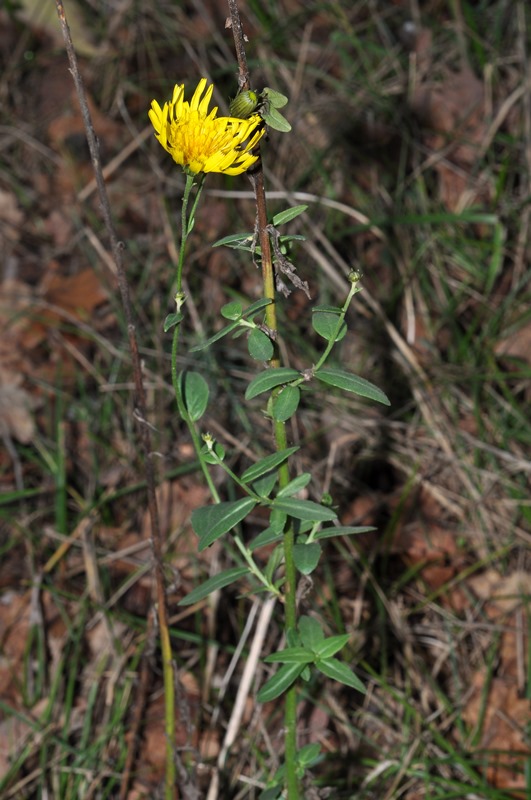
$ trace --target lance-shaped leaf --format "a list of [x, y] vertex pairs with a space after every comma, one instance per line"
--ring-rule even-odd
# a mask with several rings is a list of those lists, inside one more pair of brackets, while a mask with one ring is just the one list
[[212, 577], [197, 587], [179, 601], [178, 605], [184, 606], [191, 605], [203, 599], [213, 592], [223, 588], [235, 582], [244, 575], [250, 573], [247, 567], [239, 567], [224, 571]]
[[305, 615], [302, 615], [299, 620], [298, 627], [302, 643], [306, 648], [315, 651], [320, 644], [325, 640], [324, 633], [320, 624], [316, 618]]
[[329, 658], [316, 661], [315, 665], [323, 674], [332, 679], [351, 687], [364, 694], [366, 693], [366, 689], [361, 681], [346, 664], [334, 658]]
[[245, 398], [249, 400], [278, 386], [300, 378], [300, 373], [294, 369], [285, 367], [268, 369], [261, 373], [252, 380], [245, 393]]
[[297, 205], [284, 210], [280, 212], [273, 216], [272, 220], [272, 224], [276, 227], [280, 226], [279, 225], [287, 223], [306, 211], [308, 207], [307, 205]]
[[276, 498], [273, 502], [273, 507], [299, 520], [316, 522], [321, 521], [331, 521], [336, 519], [337, 515], [332, 509], [309, 500], [300, 500], [292, 498]]
[[317, 540], [327, 538], [332, 538], [336, 536], [355, 535], [376, 530], [375, 526], [340, 526], [336, 527], [328, 527], [321, 530], [314, 535], [312, 539]]
[[241, 480], [245, 483], [250, 483], [271, 470], [278, 466], [290, 457], [294, 453], [299, 450], [299, 446], [294, 446], [277, 452], [265, 457], [246, 469], [241, 476]]
[[256, 505], [256, 500], [247, 497], [236, 501], [219, 503], [215, 505], [198, 508], [193, 511], [191, 518], [193, 528], [199, 537], [198, 551], [204, 550], [225, 533], [229, 531], [245, 518]]
[[277, 672], [259, 691], [257, 697], [258, 702], [263, 703], [276, 699], [278, 697], [289, 688], [305, 668], [304, 664], [297, 663], [293, 664], [284, 664]]
[[390, 402], [385, 393], [373, 384], [366, 380], [353, 374], [337, 368], [323, 367], [315, 372], [315, 377], [324, 383], [340, 388], [344, 390], [376, 401], [389, 406]]
[[303, 473], [290, 481], [285, 487], [278, 491], [277, 497], [290, 497], [306, 487], [311, 480], [312, 476], [311, 473]]
[[322, 660], [331, 658], [333, 656], [343, 648], [350, 640], [350, 634], [343, 634], [329, 637], [318, 643], [314, 649], [318, 658]]
[[296, 663], [305, 665], [311, 663], [315, 660], [315, 654], [303, 647], [290, 647], [269, 655], [264, 658], [264, 661], [268, 663], [287, 663], [294, 664]]

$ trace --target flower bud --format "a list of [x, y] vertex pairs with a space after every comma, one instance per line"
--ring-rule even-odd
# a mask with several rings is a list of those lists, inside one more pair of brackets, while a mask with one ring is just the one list
[[258, 106], [258, 97], [257, 93], [251, 90], [247, 90], [239, 93], [230, 103], [229, 108], [231, 116], [243, 119], [248, 119]]

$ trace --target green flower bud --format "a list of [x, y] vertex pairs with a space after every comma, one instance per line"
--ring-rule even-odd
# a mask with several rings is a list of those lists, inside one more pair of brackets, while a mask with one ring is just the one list
[[360, 282], [363, 276], [363, 273], [359, 270], [358, 270], [352, 269], [348, 275], [348, 279], [352, 284], [356, 284]]
[[251, 90], [247, 90], [239, 93], [230, 103], [229, 108], [231, 116], [242, 119], [248, 119], [258, 106], [258, 97], [257, 93]]
[[213, 437], [209, 432], [202, 434], [202, 438], [209, 452], [213, 450], [215, 445], [215, 441]]

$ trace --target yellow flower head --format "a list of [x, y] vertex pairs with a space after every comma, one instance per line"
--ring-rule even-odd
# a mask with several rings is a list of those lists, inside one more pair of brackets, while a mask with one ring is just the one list
[[208, 106], [212, 96], [213, 84], [205, 90], [207, 81], [202, 77], [190, 101], [184, 101], [184, 85], [175, 85], [172, 100], [165, 103], [162, 109], [156, 100], [152, 101], [149, 117], [155, 130], [156, 138], [177, 164], [182, 165], [186, 172], [194, 174], [202, 172], [218, 172], [230, 175], [236, 175], [244, 172], [257, 161], [257, 156], [251, 153], [264, 133], [261, 116], [255, 114], [247, 119], [228, 117], [216, 117], [217, 107], [208, 112]]

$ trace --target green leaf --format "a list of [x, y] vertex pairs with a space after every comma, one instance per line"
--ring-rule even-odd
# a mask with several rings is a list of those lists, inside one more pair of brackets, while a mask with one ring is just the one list
[[259, 691], [257, 697], [258, 702], [263, 703], [271, 701], [277, 698], [291, 686], [300, 674], [305, 666], [298, 663], [296, 664], [284, 664], [277, 672]]
[[253, 237], [253, 233], [237, 233], [225, 236], [213, 243], [211, 247], [227, 246], [232, 247], [237, 249], [244, 244], [249, 245], [251, 244]]
[[212, 465], [217, 465], [225, 459], [225, 449], [222, 444], [216, 441], [213, 446], [213, 453], [210, 448], [205, 445], [201, 448], [201, 454], [203, 457], [205, 462]]
[[271, 340], [263, 331], [258, 328], [254, 328], [250, 333], [247, 341], [249, 355], [255, 360], [264, 362], [268, 361], [272, 358], [274, 351], [274, 347]]
[[274, 453], [260, 460], [245, 470], [241, 476], [242, 482], [249, 484], [264, 474], [275, 468], [288, 459], [291, 455], [299, 450], [299, 446], [294, 446]]
[[258, 549], [275, 542], [282, 536], [283, 532], [282, 530], [278, 530], [271, 526], [265, 529], [252, 540], [248, 546], [251, 552], [253, 552]]
[[279, 242], [281, 246], [281, 252], [285, 253], [289, 250], [285, 245], [289, 244], [295, 241], [306, 241], [306, 237], [304, 235], [294, 234], [286, 234], [279, 237]]
[[297, 754], [297, 762], [303, 770], [311, 767], [318, 763], [321, 759], [321, 745], [315, 742], [302, 747]]
[[321, 546], [317, 543], [312, 543], [308, 544], [295, 544], [293, 550], [293, 557], [296, 568], [304, 575], [309, 575], [314, 571], [318, 564], [321, 554]]
[[344, 634], [327, 638], [318, 644], [314, 649], [316, 655], [320, 658], [318, 660], [327, 659], [333, 656], [343, 648], [350, 640], [350, 634]]
[[182, 312], [175, 312], [167, 315], [164, 322], [163, 329], [165, 333], [183, 320], [184, 316]]
[[291, 126], [284, 116], [273, 107], [261, 111], [261, 115], [268, 126], [281, 132], [287, 132], [291, 131]]
[[198, 508], [193, 511], [191, 517], [192, 527], [199, 537], [198, 551], [204, 550], [225, 533], [229, 531], [245, 518], [256, 505], [256, 500], [247, 497], [236, 501], [224, 502], [215, 505]]
[[299, 618], [298, 628], [302, 643], [308, 650], [316, 651], [318, 646], [325, 640], [324, 633], [320, 624], [314, 617], [304, 615]]
[[251, 318], [261, 310], [272, 302], [271, 299], [266, 298], [262, 298], [253, 303], [248, 308], [244, 310], [240, 317], [208, 339], [206, 341], [192, 347], [189, 352], [197, 352], [208, 347], [233, 331], [239, 327], [240, 318], [249, 319]]
[[249, 545], [251, 551], [253, 551], [277, 540], [282, 536], [286, 525], [287, 517], [285, 513], [272, 509], [270, 517], [270, 525], [255, 538]]
[[290, 647], [267, 656], [263, 659], [267, 663], [277, 663], [275, 662], [295, 664], [296, 663], [304, 665], [311, 663], [315, 660], [315, 654], [302, 647]]
[[236, 301], [234, 301], [224, 305], [221, 309], [221, 315], [226, 319], [233, 320], [237, 320], [241, 318], [243, 310], [242, 304]]
[[209, 388], [207, 383], [200, 373], [189, 371], [184, 371], [179, 376], [181, 392], [184, 405], [192, 421], [197, 422], [203, 415], [207, 407], [209, 398]]
[[245, 398], [249, 400], [280, 385], [288, 383], [301, 377], [299, 372], [295, 369], [284, 367], [278, 368], [271, 368], [264, 371], [254, 378], [248, 386], [245, 393]]
[[366, 689], [361, 681], [346, 664], [334, 658], [320, 660], [316, 663], [316, 667], [326, 676], [341, 683], [351, 687], [364, 694], [366, 693]]
[[377, 387], [368, 381], [360, 377], [337, 368], [324, 367], [315, 372], [316, 378], [325, 383], [376, 401], [390, 406], [390, 402], [386, 395]]
[[326, 310], [325, 307], [317, 307], [313, 309], [312, 322], [312, 326], [316, 332], [326, 340], [339, 342], [346, 334], [347, 330], [347, 326], [343, 319], [338, 331], [339, 316], [341, 309]]
[[303, 473], [289, 482], [283, 489], [279, 490], [277, 497], [290, 497], [306, 487], [311, 480], [311, 473]]
[[270, 583], [274, 583], [279, 589], [284, 581], [284, 578], [274, 580], [276, 572], [284, 559], [284, 548], [283, 542], [276, 545], [269, 557], [267, 563], [263, 571], [267, 579]]
[[288, 102], [288, 98], [281, 93], [268, 87], [265, 87], [261, 94], [267, 99], [274, 108], [280, 108], [285, 106]]
[[240, 321], [235, 321], [230, 324], [205, 341], [194, 346], [190, 348], [189, 352], [197, 352], [207, 348], [208, 347], [233, 331], [238, 327]]
[[273, 302], [270, 298], [260, 298], [245, 309], [242, 316], [249, 319], [256, 315], [260, 311]]
[[308, 207], [307, 205], [297, 205], [284, 210], [273, 216], [272, 221], [273, 226], [277, 227], [290, 221], [306, 211]]
[[300, 402], [301, 394], [299, 387], [288, 385], [281, 390], [278, 395], [274, 397], [272, 404], [272, 416], [276, 421], [283, 422], [287, 421], [296, 411]]
[[273, 507], [297, 519], [316, 522], [323, 521], [331, 521], [337, 518], [336, 513], [331, 509], [309, 500], [303, 500], [288, 498], [276, 498], [273, 502]]
[[280, 532], [284, 532], [287, 520], [287, 515], [279, 509], [272, 508], [270, 515], [270, 526]]
[[201, 600], [213, 592], [235, 582], [244, 575], [249, 573], [248, 567], [239, 567], [227, 570], [218, 574], [207, 580], [193, 590], [179, 601], [178, 605], [183, 606], [191, 605]]
[[327, 527], [316, 533], [312, 539], [316, 540], [328, 538], [332, 538], [336, 536], [351, 535], [359, 534], [372, 531], [377, 530], [374, 526], [359, 526], [355, 527], [351, 526], [340, 526], [336, 527]]
[[264, 475], [252, 482], [251, 487], [254, 492], [262, 498], [268, 498], [278, 481], [278, 475], [276, 469]]
[[284, 782], [281, 782], [272, 787], [270, 787], [261, 792], [259, 796], [259, 800], [282, 800], [284, 787]]

